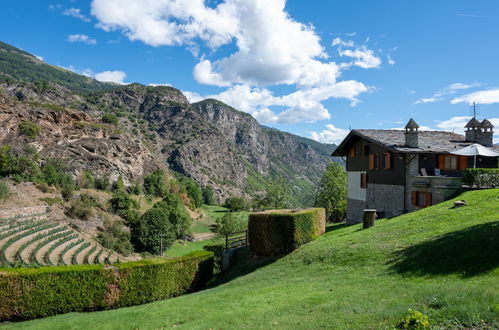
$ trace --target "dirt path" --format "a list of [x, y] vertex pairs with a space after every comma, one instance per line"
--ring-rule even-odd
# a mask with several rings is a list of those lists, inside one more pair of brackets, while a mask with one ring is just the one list
[[[80, 252], [76, 257], [76, 262], [78, 265], [82, 265], [84, 260], [84, 258], [89, 251], [95, 246], [95, 244], [91, 245], [81, 251]], [[83, 243], [84, 244], [87, 242]]]
[[[72, 263], [72, 257], [75, 252], [81, 247], [81, 245], [86, 243], [86, 241], [84, 241], [69, 249], [63, 256], [63, 260], [64, 264], [69, 265], [73, 264]], [[80, 237], [76, 238], [78, 239], [78, 240], [82, 238]]]
[[214, 233], [194, 233], [193, 236], [193, 241], [201, 241], [211, 239], [216, 236], [215, 235]]
[[53, 265], [57, 265], [59, 262], [59, 256], [66, 246], [74, 242], [79, 239], [78, 235], [77, 237], [70, 240], [60, 245], [52, 251], [53, 252], [49, 255], [49, 259]]
[[88, 260], [89, 264], [94, 264], [94, 259], [97, 254], [100, 250], [101, 249], [100, 245], [92, 245], [97, 247], [95, 251], [90, 255], [89, 254]]

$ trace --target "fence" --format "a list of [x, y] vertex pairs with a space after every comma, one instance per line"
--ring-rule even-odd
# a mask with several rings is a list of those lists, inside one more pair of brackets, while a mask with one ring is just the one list
[[233, 249], [236, 248], [248, 245], [248, 230], [243, 230], [245, 231], [241, 231], [229, 233], [226, 234], [225, 245], [225, 250]]

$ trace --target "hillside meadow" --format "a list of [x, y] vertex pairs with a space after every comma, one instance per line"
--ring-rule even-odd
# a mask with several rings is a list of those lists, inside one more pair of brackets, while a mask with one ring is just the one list
[[66, 329], [81, 328], [104, 329], [150, 329], [178, 327], [188, 329], [294, 328], [303, 329], [393, 329], [411, 309], [427, 315], [433, 328], [442, 329], [477, 328], [490, 330], [499, 326], [499, 189], [467, 192], [455, 198], [467, 200], [468, 206], [453, 208], [453, 200], [396, 218], [379, 220], [373, 228], [363, 231], [360, 224], [351, 226], [340, 225], [330, 226], [326, 234], [316, 240], [281, 258], [258, 259], [250, 257], [248, 251], [241, 251], [239, 262], [231, 270], [217, 279], [204, 291], [144, 305], [102, 312], [74, 313], [20, 323], [3, 324], [3, 329]]

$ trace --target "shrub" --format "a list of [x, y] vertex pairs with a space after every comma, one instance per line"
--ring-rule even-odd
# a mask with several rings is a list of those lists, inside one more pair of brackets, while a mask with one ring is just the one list
[[215, 205], [214, 189], [213, 188], [211, 185], [205, 185], [207, 186], [203, 187], [202, 193], [203, 197], [203, 203], [206, 205]]
[[100, 176], [102, 177], [95, 178], [94, 183], [96, 189], [104, 191], [108, 191], [110, 188], [110, 182], [109, 177], [105, 176]]
[[87, 265], [56, 267], [3, 269], [0, 275], [0, 288], [2, 295], [0, 302], [0, 320], [27, 319], [50, 316], [61, 313], [110, 309], [147, 303], [172, 297], [201, 288], [213, 275], [213, 254], [205, 251], [197, 251], [186, 256], [172, 259], [154, 258], [119, 264], [109, 267], [101, 265]]
[[116, 192], [125, 192], [125, 187], [124, 182], [122, 176], [119, 176], [117, 180], [113, 185], [113, 191]]
[[495, 168], [469, 168], [465, 170], [464, 175], [463, 182], [471, 186], [476, 186], [479, 188], [494, 188], [499, 187], [499, 169]]
[[112, 211], [118, 214], [121, 214], [131, 209], [135, 209], [138, 208], [137, 202], [133, 199], [130, 195], [123, 191], [119, 191], [114, 193], [112, 198], [110, 199], [110, 203]]
[[214, 270], [217, 274], [223, 270], [223, 261], [225, 249], [225, 243], [221, 241], [217, 241], [219, 242], [214, 242], [206, 245], [202, 248], [206, 251], [212, 252], [214, 257]]
[[161, 208], [166, 210], [169, 214], [169, 222], [173, 225], [175, 232], [176, 238], [183, 238], [191, 236], [190, 228], [192, 221], [192, 219], [184, 206], [181, 202], [179, 196], [173, 194], [167, 193], [164, 199], [153, 206], [156, 208]]
[[234, 212], [248, 210], [249, 208], [249, 204], [247, 200], [246, 201], [243, 197], [233, 196], [232, 196], [227, 198], [224, 204], [225, 207]]
[[101, 119], [103, 123], [115, 125], [117, 125], [119, 121], [118, 117], [114, 114], [104, 114]]
[[187, 182], [186, 187], [187, 193], [193, 204], [192, 206], [195, 208], [198, 208], [202, 206], [203, 202], [203, 197], [202, 190], [197, 182], [191, 179], [190, 178]]
[[57, 204], [62, 205], [64, 204], [64, 200], [58, 197], [52, 197], [54, 198], [49, 197], [45, 197], [43, 198], [39, 198], [40, 201], [43, 202], [47, 203], [50, 206]]
[[73, 198], [74, 191], [74, 187], [72, 184], [68, 183], [63, 186], [61, 191], [61, 195], [65, 201], [68, 201]]
[[225, 236], [226, 234], [238, 231], [241, 231], [247, 228], [247, 222], [245, 214], [240, 214], [231, 212], [227, 212], [221, 217], [216, 219], [217, 231], [218, 236]]
[[397, 326], [402, 329], [421, 330], [430, 329], [430, 323], [428, 318], [429, 317], [424, 314], [418, 311], [414, 311], [410, 309], [409, 309], [408, 313]]
[[131, 225], [131, 234], [132, 242], [136, 250], [140, 252], [144, 251], [153, 253], [160, 254], [162, 245], [164, 251], [172, 245], [176, 237], [175, 228], [169, 219], [170, 213], [168, 209], [158, 208], [153, 208], [144, 213], [139, 220]]
[[110, 217], [104, 218], [104, 226], [103, 230], [98, 233], [97, 237], [97, 241], [102, 244], [106, 248], [115, 251], [123, 255], [128, 256], [133, 250], [130, 239], [130, 233], [124, 230], [122, 221], [118, 220], [114, 220]]
[[253, 253], [260, 256], [277, 255], [290, 252], [302, 245], [316, 238], [325, 232], [325, 210], [321, 208], [316, 208], [312, 209], [284, 211], [269, 211], [250, 214], [248, 226], [248, 231], [250, 248]]
[[77, 199], [72, 202], [70, 207], [67, 211], [67, 215], [74, 217], [84, 220], [88, 220], [93, 214], [92, 207], [98, 206], [98, 204], [94, 197], [87, 194], [82, 193]]
[[24, 121], [19, 124], [19, 126], [20, 132], [28, 138], [30, 139], [34, 139], [38, 137], [41, 131], [41, 127], [37, 124], [33, 122], [29, 121]]
[[0, 200], [2, 200], [8, 198], [10, 194], [9, 189], [6, 183], [2, 181], [0, 181]]
[[78, 186], [78, 187], [86, 189], [91, 189], [95, 187], [95, 180], [91, 172], [87, 171], [83, 171], [79, 179]]

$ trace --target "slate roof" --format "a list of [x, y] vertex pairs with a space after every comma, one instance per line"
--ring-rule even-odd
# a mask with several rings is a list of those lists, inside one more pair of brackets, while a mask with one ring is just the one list
[[[391, 149], [401, 152], [420, 153], [447, 153], [455, 151], [473, 144], [475, 142], [466, 141], [464, 136], [456, 133], [443, 131], [418, 131], [418, 148], [413, 148], [405, 146], [405, 131], [399, 130], [357, 129], [359, 130], [352, 130], [346, 138], [340, 144], [333, 154], [333, 156], [343, 156], [348, 153], [347, 146], [352, 137], [357, 136]], [[495, 146], [490, 149], [499, 151], [499, 146]]]
[[486, 119], [484, 119], [481, 123], [481, 128], [494, 128], [494, 127], [490, 121]]
[[415, 129], [419, 128], [419, 125], [411, 118], [404, 128], [406, 129], [415, 128]]
[[480, 127], [480, 123], [474, 116], [465, 126], [465, 128], [469, 128]]

